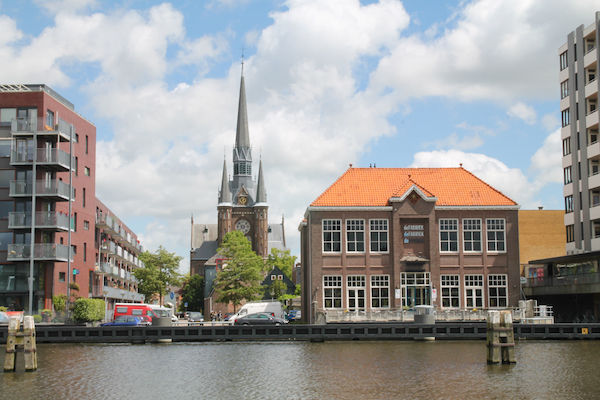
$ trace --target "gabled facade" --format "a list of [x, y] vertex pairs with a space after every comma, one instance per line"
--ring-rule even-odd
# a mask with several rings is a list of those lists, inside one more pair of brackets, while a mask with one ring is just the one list
[[302, 293], [303, 315], [308, 322], [314, 322], [318, 313], [349, 311], [379, 311], [413, 307], [417, 305], [433, 305], [439, 308], [491, 308], [517, 306], [519, 294], [518, 204], [462, 168], [351, 168], [309, 206], [299, 229], [301, 233]]

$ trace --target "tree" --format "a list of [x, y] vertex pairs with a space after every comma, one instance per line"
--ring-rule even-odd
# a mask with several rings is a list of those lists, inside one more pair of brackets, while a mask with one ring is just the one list
[[226, 234], [220, 247], [217, 252], [226, 259], [221, 270], [217, 274], [215, 281], [215, 292], [217, 296], [217, 301], [224, 303], [233, 303], [235, 312], [243, 300], [249, 301], [261, 299], [263, 290], [261, 286], [263, 275], [264, 266], [263, 259], [252, 250], [250, 243], [241, 231], [233, 231]]
[[270, 294], [271, 298], [279, 299], [282, 296], [286, 294], [287, 290], [287, 285], [281, 280], [275, 280], [269, 285], [268, 290], [268, 294]]
[[190, 276], [185, 276], [182, 289], [182, 302], [188, 304], [187, 309], [194, 311], [200, 311], [203, 309], [204, 301], [204, 278], [199, 275], [195, 274]]
[[278, 267], [290, 280], [292, 277], [292, 273], [296, 260], [296, 256], [291, 256], [290, 250], [282, 250], [275, 248], [271, 248], [271, 254], [269, 254], [266, 262], [268, 267]]
[[160, 304], [163, 305], [163, 297], [166, 293], [168, 286], [180, 284], [181, 277], [177, 270], [182, 257], [169, 252], [161, 246], [155, 253], [150, 253], [149, 251], [145, 251], [139, 255], [139, 259], [143, 262], [145, 266], [134, 271], [134, 275], [139, 282], [138, 288], [138, 292], [144, 294], [146, 299], [150, 299], [156, 292], [159, 296]]

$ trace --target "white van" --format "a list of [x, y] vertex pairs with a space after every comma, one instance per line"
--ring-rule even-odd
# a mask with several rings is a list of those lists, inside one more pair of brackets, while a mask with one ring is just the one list
[[154, 304], [150, 304], [150, 308], [160, 317], [170, 317], [172, 322], [177, 322], [178, 318], [174, 315], [174, 310], [171, 308], [158, 305]]
[[258, 301], [254, 302], [249, 302], [243, 305], [237, 313], [230, 316], [228, 320], [230, 323], [234, 323], [236, 319], [245, 316], [249, 314], [260, 313], [268, 313], [278, 318], [285, 319], [285, 313], [281, 303], [277, 301]]

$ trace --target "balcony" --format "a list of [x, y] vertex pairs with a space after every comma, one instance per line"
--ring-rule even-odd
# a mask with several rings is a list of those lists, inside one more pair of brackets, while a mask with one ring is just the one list
[[[35, 225], [36, 229], [54, 230], [61, 231], [69, 231], [69, 218], [66, 214], [54, 211], [48, 212], [35, 212]], [[9, 216], [8, 229], [31, 229], [31, 213], [19, 212], [9, 212]]]
[[144, 301], [144, 295], [139, 293], [125, 290], [108, 286], [103, 286], [103, 292], [102, 297], [108, 298], [115, 299], [119, 301], [127, 300], [131, 301], [142, 302]]
[[[46, 149], [37, 148], [35, 160], [37, 164], [58, 171], [69, 171], [69, 162], [71, 161], [73, 171], [75, 168], [75, 158], [71, 156], [71, 160], [68, 153], [62, 150], [56, 148]], [[15, 150], [11, 151], [10, 164], [16, 166], [32, 165], [34, 160], [34, 153], [30, 150]]]
[[56, 137], [57, 140], [68, 141], [75, 137], [74, 132], [73, 125], [59, 118], [57, 123], [52, 126], [47, 125], [45, 119], [39, 119], [34, 115], [27, 118], [16, 118], [11, 121], [11, 132], [13, 136], [31, 136], [35, 134], [42, 136]]
[[[34, 249], [33, 256], [34, 260], [42, 260], [61, 261], [65, 262], [68, 261], [68, 254], [69, 250], [68, 246], [54, 243], [46, 243], [42, 244], [40, 243], [34, 245]], [[30, 260], [31, 254], [31, 245], [17, 244], [8, 244], [7, 261], [26, 261]], [[71, 261], [73, 261], [73, 254], [71, 254]]]
[[[69, 200], [70, 185], [67, 184], [59, 180], [48, 181], [42, 180], [36, 180], [36, 197], [42, 197], [51, 198], [57, 201], [65, 200]], [[10, 182], [9, 196], [14, 197], [32, 197], [32, 183], [25, 180], [16, 180]], [[71, 198], [74, 198], [72, 188], [71, 190]]]

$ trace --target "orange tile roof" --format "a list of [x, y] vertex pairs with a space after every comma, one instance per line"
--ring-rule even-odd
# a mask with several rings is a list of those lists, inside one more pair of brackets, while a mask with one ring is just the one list
[[350, 168], [314, 201], [310, 206], [319, 207], [388, 206], [390, 197], [401, 197], [415, 184], [427, 197], [437, 197], [436, 206], [517, 206], [515, 202], [465, 169], [461, 168]]

